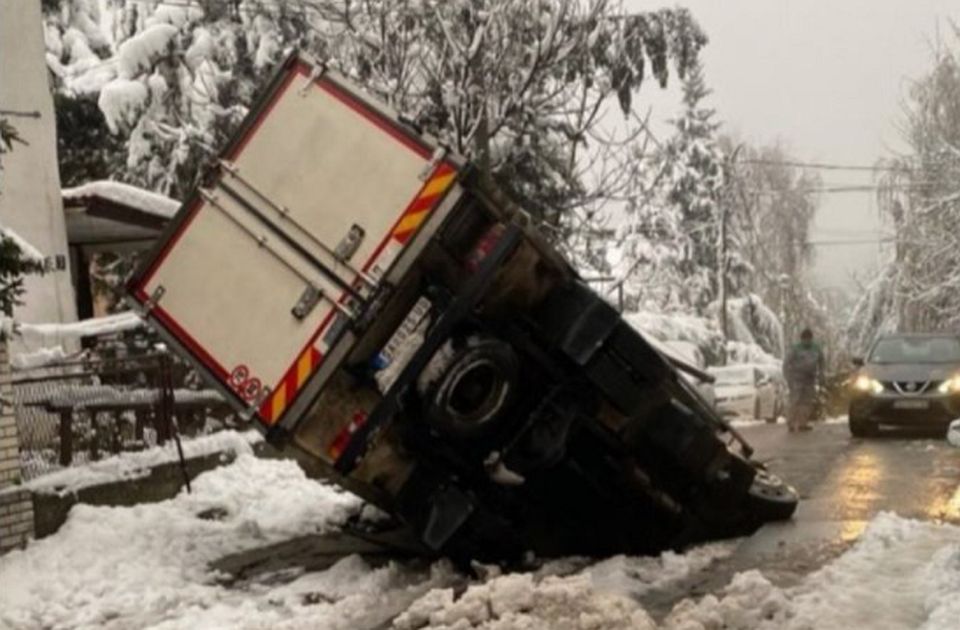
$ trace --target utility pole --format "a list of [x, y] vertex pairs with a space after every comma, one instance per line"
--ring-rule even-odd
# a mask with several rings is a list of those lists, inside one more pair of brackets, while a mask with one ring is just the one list
[[[727, 234], [729, 211], [732, 204], [728, 190], [727, 182], [724, 182], [724, 193], [718, 203], [719, 218], [718, 243], [718, 259], [717, 263], [718, 273], [718, 294], [720, 306], [720, 318], [722, 334], [725, 342], [729, 339], [728, 330], [728, 315], [727, 311], [728, 289], [727, 283], [728, 277]], [[727, 171], [728, 177], [734, 173], [737, 158], [744, 145], [740, 142], [731, 154], [728, 162]]]

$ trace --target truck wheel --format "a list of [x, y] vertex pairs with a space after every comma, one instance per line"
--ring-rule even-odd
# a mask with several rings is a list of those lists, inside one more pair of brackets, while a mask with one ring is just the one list
[[855, 415], [852, 414], [848, 416], [848, 423], [850, 432], [853, 437], [871, 437], [877, 435], [877, 426]]
[[775, 475], [761, 468], [758, 469], [747, 495], [747, 508], [750, 518], [760, 523], [787, 520], [792, 516], [796, 509], [799, 499], [795, 490]]
[[519, 362], [512, 348], [502, 341], [491, 338], [471, 338], [463, 349], [456, 350], [444, 360], [444, 364], [437, 375], [423, 390], [426, 421], [447, 436], [459, 439], [475, 439], [489, 434], [503, 417], [514, 397], [519, 371]]

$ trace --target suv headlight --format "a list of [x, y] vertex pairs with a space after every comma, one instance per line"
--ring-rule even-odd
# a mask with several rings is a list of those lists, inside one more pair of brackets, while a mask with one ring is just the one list
[[960, 375], [954, 375], [939, 385], [938, 390], [941, 394], [960, 393]]
[[858, 375], [853, 384], [855, 390], [877, 394], [883, 392], [884, 388], [882, 384], [877, 380], [865, 375]]

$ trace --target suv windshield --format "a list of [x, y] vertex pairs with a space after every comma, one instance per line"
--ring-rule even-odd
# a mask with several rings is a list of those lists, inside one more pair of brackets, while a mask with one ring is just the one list
[[870, 363], [945, 363], [960, 362], [960, 340], [953, 337], [893, 337], [879, 340], [872, 350], [870, 357]]

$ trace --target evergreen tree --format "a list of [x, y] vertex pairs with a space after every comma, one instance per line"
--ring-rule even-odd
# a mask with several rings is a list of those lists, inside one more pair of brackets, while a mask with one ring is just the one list
[[724, 156], [715, 136], [720, 123], [714, 121], [715, 111], [702, 106], [702, 102], [710, 93], [706, 86], [701, 65], [695, 63], [683, 81], [682, 116], [672, 121], [675, 132], [665, 145], [649, 156], [639, 151], [633, 170], [633, 189], [626, 208], [627, 220], [620, 234], [624, 261], [620, 268], [629, 307], [676, 311], [694, 311], [703, 316], [717, 293], [716, 271], [718, 267], [719, 206], [724, 184]]
[[717, 294], [718, 243], [720, 224], [720, 200], [725, 180], [724, 167], [724, 156], [718, 144], [716, 134], [720, 124], [715, 121], [715, 110], [703, 106], [702, 102], [711, 92], [706, 86], [701, 65], [695, 64], [685, 79], [683, 85], [683, 114], [673, 122], [675, 132], [665, 148], [663, 159], [665, 165], [666, 201], [677, 210], [679, 232], [684, 235], [684, 247], [681, 253], [678, 268], [687, 292], [686, 301], [699, 313], [703, 314]]
[[[16, 241], [4, 232], [0, 225], [0, 313], [8, 317], [12, 316], [14, 306], [21, 304], [20, 298], [24, 292], [23, 283], [24, 274], [42, 271], [42, 262], [26, 256]], [[0, 117], [0, 157], [13, 149], [15, 143], [26, 144], [17, 131], [6, 119]]]

